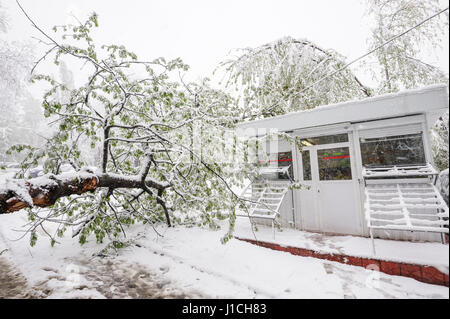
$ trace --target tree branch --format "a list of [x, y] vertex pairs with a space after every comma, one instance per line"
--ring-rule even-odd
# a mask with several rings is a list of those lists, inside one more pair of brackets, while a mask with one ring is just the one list
[[52, 206], [59, 198], [74, 195], [79, 195], [88, 192], [95, 191], [97, 188], [106, 187], [112, 190], [119, 188], [129, 188], [142, 189], [146, 187], [152, 188], [161, 191], [171, 186], [169, 183], [162, 183], [150, 178], [145, 178], [144, 185], [140, 175], [125, 176], [116, 174], [95, 174], [91, 172], [82, 171], [77, 173], [65, 173], [58, 175], [45, 175], [40, 177], [27, 180], [7, 180], [4, 185], [0, 184], [0, 214], [11, 213], [29, 207], [45, 207]]

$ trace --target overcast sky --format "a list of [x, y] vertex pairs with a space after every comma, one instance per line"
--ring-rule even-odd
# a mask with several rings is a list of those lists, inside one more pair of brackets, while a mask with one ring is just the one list
[[[99, 14], [100, 29], [94, 34], [100, 43], [125, 45], [128, 49], [136, 53], [141, 60], [147, 60], [162, 56], [169, 58], [181, 57], [191, 68], [191, 75], [193, 79], [209, 75], [219, 62], [225, 59], [231, 49], [246, 47], [255, 47], [285, 36], [291, 36], [295, 38], [306, 38], [325, 48], [332, 48], [346, 56], [349, 61], [367, 52], [368, 19], [364, 16], [365, 8], [363, 0], [228, 0], [224, 1], [202, 0], [166, 0], [162, 1], [146, 0], [20, 0], [21, 4], [38, 25], [52, 34], [51, 27], [69, 22], [72, 14], [83, 20], [93, 11]], [[1, 0], [8, 13], [10, 30], [7, 38], [22, 40], [30, 40], [32, 35], [37, 35], [16, 4], [14, 0]], [[437, 59], [430, 55], [429, 62], [448, 72], [448, 36], [444, 40], [444, 50], [437, 52]], [[448, 6], [448, 1], [442, 1], [442, 7]], [[365, 79], [366, 75], [360, 73], [359, 78]]]

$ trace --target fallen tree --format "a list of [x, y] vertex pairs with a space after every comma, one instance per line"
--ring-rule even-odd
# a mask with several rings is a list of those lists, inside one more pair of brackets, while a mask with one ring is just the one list
[[76, 176], [72, 179], [64, 179], [59, 176], [51, 175], [47, 177], [27, 180], [6, 180], [5, 184], [0, 186], [0, 214], [5, 214], [15, 212], [27, 207], [31, 208], [36, 207], [47, 207], [53, 205], [59, 198], [76, 194], [80, 194], [97, 189], [99, 182], [98, 178], [92, 174], [87, 174], [83, 176]]
[[[88, 170], [80, 173], [74, 173], [56, 175], [50, 174], [37, 178], [26, 180], [6, 180], [4, 185], [0, 185], [0, 214], [5, 214], [14, 212], [24, 208], [43, 207], [48, 207], [53, 205], [59, 198], [74, 195], [80, 195], [86, 192], [92, 192], [101, 187], [106, 187], [111, 191], [117, 189], [124, 188], [148, 190], [151, 188], [162, 191], [171, 185], [161, 183], [149, 178], [143, 180], [143, 176], [123, 176], [115, 174], [96, 174]], [[170, 227], [170, 219], [167, 219], [169, 225]]]
[[[30, 214], [26, 232], [31, 234], [31, 244], [37, 240], [36, 228], [41, 227], [54, 244], [69, 226], [82, 244], [93, 233], [99, 243], [107, 236], [111, 240], [126, 234], [124, 226], [139, 222], [151, 224], [165, 222], [170, 227], [174, 221], [215, 225], [216, 218], [224, 218], [223, 212], [231, 212], [230, 229], [223, 239], [230, 239], [234, 222], [233, 213], [240, 198], [230, 189], [232, 184], [242, 184], [244, 172], [253, 173], [253, 165], [224, 162], [222, 149], [226, 146], [222, 133], [234, 126], [239, 110], [232, 98], [223, 92], [210, 88], [206, 81], [199, 84], [184, 83], [182, 73], [189, 69], [180, 59], [169, 61], [161, 58], [151, 61], [140, 61], [134, 53], [119, 45], [102, 45], [99, 50], [91, 37], [91, 29], [98, 26], [96, 13], [92, 14], [85, 23], [54, 27], [61, 40], [57, 40], [36, 25], [18, 3], [33, 26], [44, 38], [39, 42], [48, 47], [44, 56], [32, 68], [33, 81], [46, 81], [50, 86], [43, 99], [44, 114], [59, 130], [48, 138], [45, 146], [15, 145], [8, 152], [20, 152], [24, 158], [20, 171], [13, 177], [0, 182], [0, 214], [11, 213], [26, 208]], [[40, 65], [51, 58], [56, 65], [63, 61], [83, 68], [84, 84], [72, 89], [51, 76], [36, 73]], [[41, 164], [46, 175], [28, 179], [28, 171]], [[56, 231], [51, 232], [45, 228], [46, 222], [54, 222], [58, 224]], [[69, 164], [73, 172], [62, 172], [62, 167]]]
[[[45, 115], [57, 130], [42, 147], [27, 145], [14, 145], [8, 152], [19, 152], [24, 158], [16, 175], [0, 183], [0, 215], [28, 209], [29, 222], [24, 233], [30, 233], [30, 244], [36, 243], [38, 227], [50, 238], [53, 245], [70, 227], [82, 245], [91, 234], [101, 243], [105, 237], [113, 241], [122, 236], [126, 236], [125, 227], [138, 221], [146, 224], [165, 223], [170, 227], [174, 223], [192, 223], [217, 227], [217, 219], [229, 218], [229, 230], [222, 239], [226, 241], [231, 238], [235, 219], [235, 211], [243, 200], [231, 190], [233, 186], [244, 187], [243, 183], [257, 175], [255, 163], [259, 160], [265, 161], [267, 154], [256, 142], [261, 136], [252, 142], [238, 143], [239, 136], [225, 136], [243, 117], [254, 118], [256, 112], [246, 113], [238, 101], [222, 91], [211, 88], [206, 79], [200, 83], [184, 83], [183, 74], [189, 68], [179, 59], [170, 61], [160, 58], [151, 61], [139, 60], [134, 53], [119, 45], [96, 45], [91, 34], [92, 29], [98, 26], [97, 15], [93, 14], [83, 23], [53, 27], [59, 38], [52, 37], [37, 25], [17, 3], [33, 26], [42, 35], [41, 44], [47, 46], [45, 54], [32, 67], [32, 81], [45, 81], [51, 88], [44, 94], [42, 105]], [[40, 64], [51, 59], [56, 66], [62, 63], [80, 67], [81, 86], [73, 87], [49, 75], [36, 73]], [[45, 175], [37, 178], [29, 178], [28, 172], [41, 164]], [[57, 223], [56, 231], [47, 229], [47, 222]], [[62, 173], [64, 165], [70, 165], [73, 171]]]

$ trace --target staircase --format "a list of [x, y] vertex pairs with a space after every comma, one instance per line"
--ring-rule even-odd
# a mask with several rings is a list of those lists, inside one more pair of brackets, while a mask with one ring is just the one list
[[273, 231], [275, 237], [275, 225], [276, 219], [279, 215], [279, 210], [290, 185], [288, 181], [257, 180], [248, 185], [241, 195], [241, 198], [244, 202], [245, 208], [236, 214], [238, 216], [242, 216], [249, 217], [253, 225], [256, 219], [262, 219], [271, 220]]
[[375, 249], [373, 241], [373, 229], [432, 232], [441, 233], [441, 238], [444, 243], [443, 233], [449, 233], [449, 209], [438, 189], [434, 185], [437, 172], [429, 164], [425, 166], [407, 167], [394, 167], [387, 169], [364, 169], [363, 174], [365, 185], [365, 217], [372, 239], [373, 251], [375, 255]]

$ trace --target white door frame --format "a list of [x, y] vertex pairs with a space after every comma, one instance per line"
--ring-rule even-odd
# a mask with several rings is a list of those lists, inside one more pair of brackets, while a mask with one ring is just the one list
[[[338, 184], [343, 181], [338, 180], [320, 181], [319, 174], [317, 151], [324, 149], [330, 149], [344, 147], [348, 147], [349, 150], [352, 179], [346, 181], [351, 182], [353, 191], [355, 193], [353, 206], [356, 213], [357, 219], [354, 221], [357, 226], [359, 232], [363, 233], [362, 224], [359, 193], [358, 173], [354, 148], [353, 133], [352, 131], [340, 132], [343, 133], [348, 133], [348, 141], [346, 142], [323, 144], [302, 147], [302, 151], [309, 151], [311, 170], [311, 181], [304, 181], [303, 176], [303, 167], [302, 154], [298, 150], [296, 153], [297, 159], [297, 175], [305, 185], [310, 185], [313, 192], [315, 214], [317, 217], [317, 222], [320, 229], [322, 232], [324, 229], [323, 215], [324, 216], [323, 206], [318, 195], [320, 189], [320, 185], [324, 183], [329, 184]], [[299, 215], [302, 222], [302, 230], [303, 228], [303, 215], [301, 210]], [[302, 199], [298, 198], [296, 203]], [[297, 204], [296, 204], [299, 208], [301, 207]]]
[[[342, 123], [297, 129], [293, 130], [292, 136], [296, 136], [300, 138], [316, 137], [321, 136], [327, 136], [335, 134], [343, 134], [351, 132], [353, 128], [350, 122], [342, 122]], [[313, 181], [304, 181], [303, 176], [303, 166], [301, 153], [296, 145], [292, 145], [292, 153], [294, 164], [294, 178], [304, 184], [309, 185]], [[295, 219], [295, 226], [296, 228], [300, 226], [300, 229], [304, 230], [303, 213], [302, 215], [300, 199], [301, 200], [300, 190], [296, 189], [294, 192], [294, 215], [300, 217]], [[351, 138], [349, 134], [349, 142], [353, 145]], [[302, 149], [302, 151], [308, 149], [305, 145]], [[352, 152], [352, 145], [350, 148], [350, 152]], [[316, 199], [315, 204], [316, 206], [317, 201]]]

